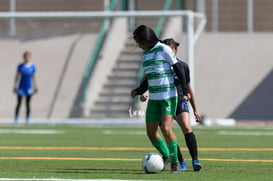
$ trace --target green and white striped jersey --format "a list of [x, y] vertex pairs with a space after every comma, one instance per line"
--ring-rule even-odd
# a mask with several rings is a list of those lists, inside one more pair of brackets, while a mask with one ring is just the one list
[[153, 100], [160, 100], [169, 99], [174, 97], [178, 95], [177, 94], [176, 88], [174, 82], [174, 75], [172, 67], [173, 64], [177, 63], [177, 61], [176, 57], [170, 47], [162, 43], [158, 42], [153, 48], [148, 51], [143, 52], [143, 60], [142, 65], [144, 70], [144, 74], [145, 74], [148, 80], [149, 99]]

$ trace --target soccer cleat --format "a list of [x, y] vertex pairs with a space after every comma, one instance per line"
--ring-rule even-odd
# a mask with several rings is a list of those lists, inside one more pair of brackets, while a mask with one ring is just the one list
[[19, 117], [17, 116], [15, 116], [14, 123], [15, 124], [19, 123], [18, 122]]
[[164, 163], [164, 167], [163, 169], [164, 171], [167, 165], [168, 165], [170, 161], [170, 157], [165, 157], [163, 156], [162, 158]]
[[192, 163], [194, 171], [200, 171], [202, 167], [202, 164], [198, 161], [200, 160], [193, 160]]
[[181, 169], [180, 166], [180, 164], [178, 163], [172, 163], [171, 166], [171, 174], [179, 174]]
[[29, 118], [28, 116], [25, 120], [25, 125], [29, 125]]
[[186, 161], [183, 159], [180, 164], [180, 170], [182, 171], [186, 171], [187, 167], [186, 169], [187, 166]]

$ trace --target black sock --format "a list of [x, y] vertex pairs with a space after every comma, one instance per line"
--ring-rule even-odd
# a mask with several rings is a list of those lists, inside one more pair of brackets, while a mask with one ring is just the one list
[[191, 156], [193, 160], [197, 160], [198, 158], [197, 144], [195, 136], [193, 132], [189, 133], [188, 133], [184, 135], [185, 137], [186, 144], [189, 150]]
[[177, 150], [179, 163], [181, 163], [184, 159], [181, 152], [179, 145], [177, 143]]

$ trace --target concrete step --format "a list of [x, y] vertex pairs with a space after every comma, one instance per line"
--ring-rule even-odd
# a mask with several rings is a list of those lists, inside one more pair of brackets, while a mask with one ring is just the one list
[[130, 96], [130, 91], [126, 92], [114, 92], [110, 91], [112, 92], [104, 92], [100, 93], [100, 96], [126, 96], [126, 98], [129, 94]]
[[100, 110], [109, 111], [129, 111], [130, 107], [130, 106], [127, 105], [129, 104], [109, 104], [102, 102], [103, 103], [98, 102], [97, 104], [96, 102], [96, 107], [91, 111], [102, 111]]
[[127, 89], [125, 90], [131, 89], [137, 86], [135, 85], [137, 84], [133, 85], [121, 84], [118, 85], [109, 83], [104, 85], [104, 89], [109, 89], [113, 90], [118, 89]]
[[118, 71], [113, 71], [112, 74], [113, 77], [126, 77], [135, 78], [136, 80], [138, 72], [139, 71], [134, 70], [136, 71], [129, 71], [125, 69], [121, 69]]
[[119, 81], [121, 80], [116, 80], [108, 81], [108, 83], [104, 86], [108, 87], [106, 86], [110, 87], [108, 86], [113, 87], [120, 87], [118, 86], [125, 87], [129, 87], [129, 88], [133, 87], [137, 84], [136, 81], [137, 80], [128, 79], [130, 80], [125, 80]]
[[129, 46], [125, 46], [127, 47], [120, 53], [124, 54], [122, 53], [127, 54], [135, 54], [140, 56], [140, 58], [143, 52], [142, 50], [137, 47], [131, 47], [131, 45], [127, 45]]
[[118, 72], [116, 71], [120, 72], [124, 71], [137, 72], [139, 71], [139, 67], [135, 68], [134, 67], [126, 68], [115, 67], [111, 70], [114, 72]]
[[113, 103], [124, 103], [122, 104], [126, 103], [130, 104], [133, 100], [133, 97], [132, 99], [129, 93], [128, 96], [117, 96], [119, 95], [111, 96], [100, 96], [99, 100], [100, 102]]
[[127, 111], [111, 111], [107, 112], [103, 111], [91, 111], [91, 117], [94, 118], [109, 118], [107, 117], [116, 118], [130, 118], [129, 112]]
[[133, 82], [131, 81], [136, 82], [136, 77], [134, 76], [110, 76], [109, 75], [108, 80], [112, 82], [112, 81], [117, 82], [131, 82], [129, 83]]
[[114, 87], [116, 88], [105, 88], [101, 93], [102, 95], [109, 94], [121, 94], [119, 95], [124, 94], [122, 95], [126, 94], [129, 94], [130, 96], [131, 90], [134, 88], [129, 87], [131, 88]]
[[116, 66], [116, 68], [129, 69], [133, 69], [131, 68], [138, 69], [139, 69], [140, 65], [140, 63], [139, 62], [135, 62], [123, 61], [119, 61]]
[[133, 63], [138, 62], [140, 64], [142, 61], [141, 62], [142, 58], [140, 54], [131, 53], [133, 54], [129, 53], [122, 53], [121, 56], [120, 56], [118, 61], [122, 61], [135, 62]]

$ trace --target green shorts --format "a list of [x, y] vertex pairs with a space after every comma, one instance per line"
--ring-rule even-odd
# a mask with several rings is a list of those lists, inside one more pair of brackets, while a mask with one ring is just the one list
[[162, 115], [171, 115], [176, 116], [177, 101], [177, 97], [174, 97], [169, 99], [163, 100], [149, 100], [148, 103], [146, 113], [146, 122], [152, 122], [161, 121], [162, 119]]

